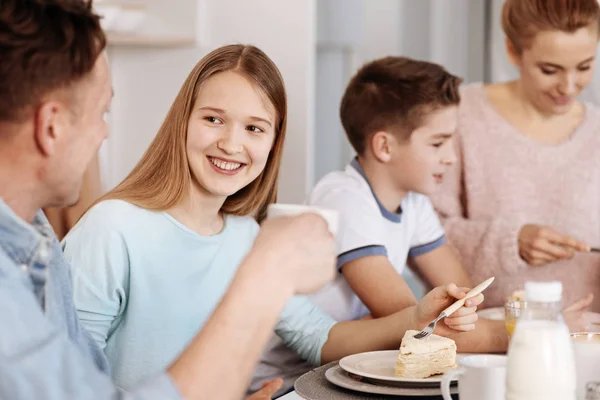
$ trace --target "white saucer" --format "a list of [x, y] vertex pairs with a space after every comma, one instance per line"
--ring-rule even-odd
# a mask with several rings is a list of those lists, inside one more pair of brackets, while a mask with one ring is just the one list
[[[330, 383], [343, 388], [364, 393], [390, 395], [403, 396], [437, 396], [441, 395], [441, 390], [439, 386], [433, 387], [407, 387], [391, 386], [383, 384], [375, 384], [362, 377], [348, 373], [338, 365], [328, 369], [325, 373], [325, 377]], [[458, 387], [455, 385], [450, 388], [452, 394], [458, 394]]]
[[[440, 385], [442, 376], [438, 375], [422, 379], [395, 377], [395, 368], [399, 350], [389, 350], [387, 351], [376, 351], [356, 354], [342, 358], [339, 362], [340, 367], [347, 372], [384, 383], [406, 386], [417, 387], [431, 387]], [[457, 358], [457, 364], [463, 356], [459, 354]]]
[[[503, 307], [494, 307], [477, 311], [478, 317], [482, 318], [494, 320], [505, 320], [505, 312]], [[590, 329], [593, 331], [600, 331], [600, 313], [588, 311], [584, 313], [587, 323], [591, 325]]]

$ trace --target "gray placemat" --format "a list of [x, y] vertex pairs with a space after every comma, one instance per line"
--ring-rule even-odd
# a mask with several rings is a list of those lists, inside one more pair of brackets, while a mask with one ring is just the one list
[[[348, 400], [389, 400], [393, 399], [414, 400], [441, 400], [442, 396], [425, 397], [421, 396], [417, 397], [411, 396], [398, 396], [367, 394], [345, 389], [332, 384], [325, 378], [325, 372], [331, 367], [337, 365], [337, 361], [332, 363], [319, 367], [308, 372], [297, 379], [294, 385], [294, 389], [299, 396], [307, 400], [339, 400], [343, 399]], [[454, 400], [459, 397], [453, 396]]]

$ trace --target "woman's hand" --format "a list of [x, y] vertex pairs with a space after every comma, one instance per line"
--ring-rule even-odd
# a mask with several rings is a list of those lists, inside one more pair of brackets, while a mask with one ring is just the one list
[[586, 332], [590, 330], [589, 322], [586, 317], [586, 314], [594, 298], [592, 293], [577, 301], [563, 310], [563, 317], [567, 326], [571, 332]]
[[551, 227], [532, 224], [527, 224], [522, 227], [519, 233], [518, 238], [519, 254], [521, 258], [531, 266], [539, 266], [561, 260], [570, 259], [574, 256], [576, 251], [589, 251], [589, 246], [557, 231]]

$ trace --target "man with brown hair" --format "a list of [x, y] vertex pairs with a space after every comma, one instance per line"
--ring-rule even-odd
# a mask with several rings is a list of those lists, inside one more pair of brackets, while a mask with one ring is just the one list
[[[77, 201], [84, 172], [109, 130], [105, 119], [112, 97], [108, 63], [104, 50], [106, 40], [90, 4], [81, 0], [0, 0], [0, 399], [22, 400], [67, 399], [238, 399], [242, 396], [263, 343], [267, 340], [287, 300], [293, 295], [312, 291], [332, 278], [334, 271], [334, 241], [323, 218], [315, 215], [273, 219], [264, 223], [253, 248], [241, 265], [227, 293], [209, 321], [167, 371], [147, 379], [129, 393], [117, 389], [106, 374], [107, 366], [104, 356], [78, 322], [72, 298], [72, 285], [68, 267], [59, 244], [40, 208], [69, 205]], [[281, 384], [278, 380], [254, 396], [254, 400], [267, 399]]]

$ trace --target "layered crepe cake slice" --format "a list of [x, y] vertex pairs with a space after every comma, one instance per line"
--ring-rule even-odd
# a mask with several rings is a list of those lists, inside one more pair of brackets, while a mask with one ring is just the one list
[[415, 330], [409, 330], [405, 334], [402, 340], [395, 370], [395, 377], [420, 379], [444, 373], [449, 370], [456, 367], [456, 343], [451, 339], [433, 334], [426, 338], [418, 340], [413, 337], [419, 332]]

